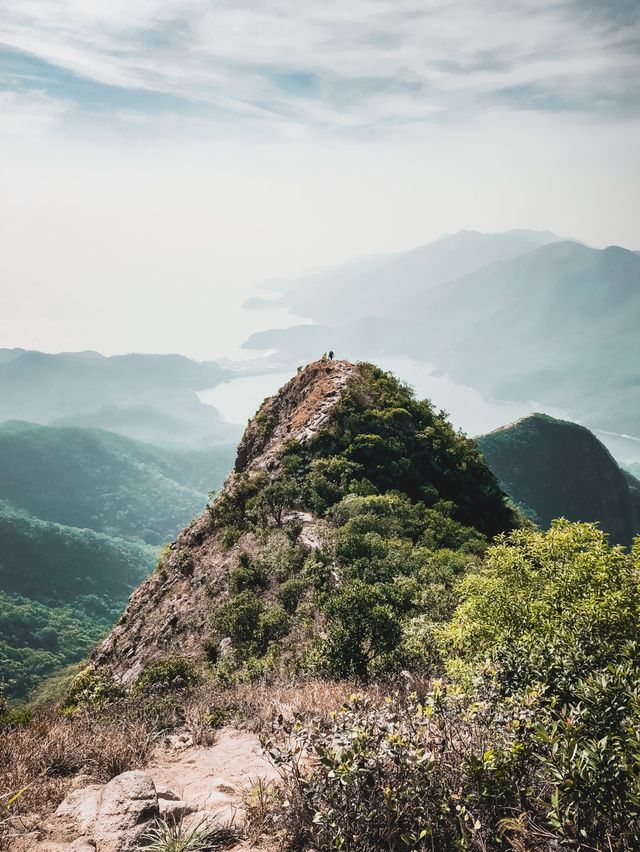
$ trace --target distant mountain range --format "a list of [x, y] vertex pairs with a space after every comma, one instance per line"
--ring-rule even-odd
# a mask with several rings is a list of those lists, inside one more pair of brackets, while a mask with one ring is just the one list
[[212, 387], [229, 378], [233, 373], [212, 362], [196, 362], [179, 355], [155, 355], [137, 354], [108, 357], [92, 352], [50, 354], [29, 350], [0, 350], [0, 420], [17, 419], [52, 425], [71, 425], [104, 428], [141, 440], [161, 444], [209, 443], [218, 441], [237, 440], [239, 429], [223, 421], [214, 409], [200, 402], [195, 391]]
[[538, 400], [541, 404], [562, 409], [589, 427], [640, 436], [640, 274], [639, 254], [616, 246], [599, 250], [546, 233], [519, 231], [493, 235], [462, 232], [409, 252], [359, 259], [327, 271], [288, 282], [269, 282], [269, 288], [282, 287], [279, 303], [312, 320], [315, 324], [255, 333], [243, 344], [249, 349], [276, 349], [287, 363], [306, 361], [329, 348], [348, 358], [374, 358], [382, 354], [401, 354], [429, 364], [495, 399]]
[[621, 469], [601, 442], [587, 428], [538, 413], [475, 439], [481, 452], [504, 490], [528, 517], [543, 528], [548, 528], [554, 518], [563, 517], [573, 521], [597, 521], [615, 543], [630, 544], [634, 535], [640, 534], [640, 481], [629, 472]]

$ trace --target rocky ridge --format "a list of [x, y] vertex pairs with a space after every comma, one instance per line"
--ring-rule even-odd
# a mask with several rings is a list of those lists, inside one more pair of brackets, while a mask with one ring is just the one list
[[[126, 689], [133, 685], [146, 666], [171, 654], [178, 654], [198, 661], [204, 657], [203, 643], [214, 602], [223, 602], [228, 595], [228, 575], [237, 563], [239, 553], [257, 553], [260, 545], [251, 533], [246, 533], [233, 547], [223, 547], [209, 512], [205, 512], [180, 533], [160, 567], [135, 590], [121, 618], [105, 640], [94, 651], [90, 663], [109, 674]], [[327, 422], [348, 386], [358, 381], [358, 367], [350, 362], [324, 360], [311, 363], [297, 373], [276, 395], [265, 400], [254, 418], [249, 422], [239, 446], [235, 467], [224, 483], [218, 500], [236, 489], [240, 475], [274, 475], [277, 470], [279, 452], [287, 441], [294, 440], [304, 444], [314, 438]], [[309, 513], [297, 513], [296, 518], [302, 527], [299, 542], [310, 550], [319, 545], [322, 539], [318, 520]]]

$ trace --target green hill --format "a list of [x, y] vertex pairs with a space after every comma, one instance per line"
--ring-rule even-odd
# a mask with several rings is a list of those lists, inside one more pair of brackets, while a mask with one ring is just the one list
[[63, 427], [47, 427], [21, 422], [11, 421], [0, 425], [0, 498], [38, 518], [72, 527], [84, 527], [111, 535], [140, 540], [156, 546], [174, 537], [182, 526], [201, 511], [205, 504], [208, 491], [219, 487], [229, 467], [233, 452], [232, 445], [219, 445], [197, 450], [175, 450], [161, 449], [104, 430]]
[[5, 503], [0, 503], [0, 677], [8, 697], [22, 698], [46, 676], [67, 664], [81, 660], [114, 621], [134, 587], [149, 573], [156, 561], [156, 548], [108, 536], [86, 529], [79, 529], [44, 521], [21, 514]]
[[529, 517], [544, 528], [549, 528], [553, 519], [563, 517], [573, 521], [598, 522], [614, 542], [629, 544], [633, 536], [640, 533], [640, 483], [632, 475], [622, 471], [603, 444], [587, 429], [577, 424], [555, 419], [547, 415], [535, 414], [476, 439], [481, 452], [506, 492]]
[[130, 594], [155, 565], [159, 545], [174, 538], [180, 529], [205, 508], [208, 490], [219, 488], [231, 462], [233, 446], [222, 444], [200, 449], [163, 449], [103, 430], [44, 426], [16, 421], [0, 423], [0, 680], [5, 682], [8, 697], [23, 698], [45, 677], [64, 666], [82, 659], [114, 622]]
[[238, 449], [234, 471], [211, 507], [179, 536], [159, 568], [137, 589], [123, 617], [91, 659], [104, 666], [123, 684], [130, 686], [146, 667], [171, 653], [216, 663], [227, 639], [222, 669], [247, 675], [265, 670], [323, 671], [338, 678], [390, 672], [433, 654], [430, 630], [449, 611], [456, 577], [477, 562], [492, 537], [515, 527], [519, 522], [473, 441], [460, 433], [427, 401], [417, 401], [410, 388], [373, 365], [327, 360], [309, 364], [263, 405], [247, 427]]

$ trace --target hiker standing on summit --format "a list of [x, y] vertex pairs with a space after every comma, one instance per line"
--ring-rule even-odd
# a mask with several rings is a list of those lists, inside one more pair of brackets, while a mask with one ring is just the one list
[[334, 358], [334, 353], [333, 351], [329, 351], [328, 356], [330, 360], [333, 360]]

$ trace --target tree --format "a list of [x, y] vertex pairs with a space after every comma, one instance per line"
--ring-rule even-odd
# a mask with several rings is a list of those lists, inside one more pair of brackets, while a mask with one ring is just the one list
[[357, 579], [344, 585], [338, 594], [329, 600], [325, 608], [328, 625], [328, 635], [324, 649], [326, 659], [332, 674], [342, 677], [354, 676], [366, 679], [373, 662], [384, 654], [393, 651], [403, 638], [400, 621], [390, 602], [391, 597], [385, 584], [370, 585]]

